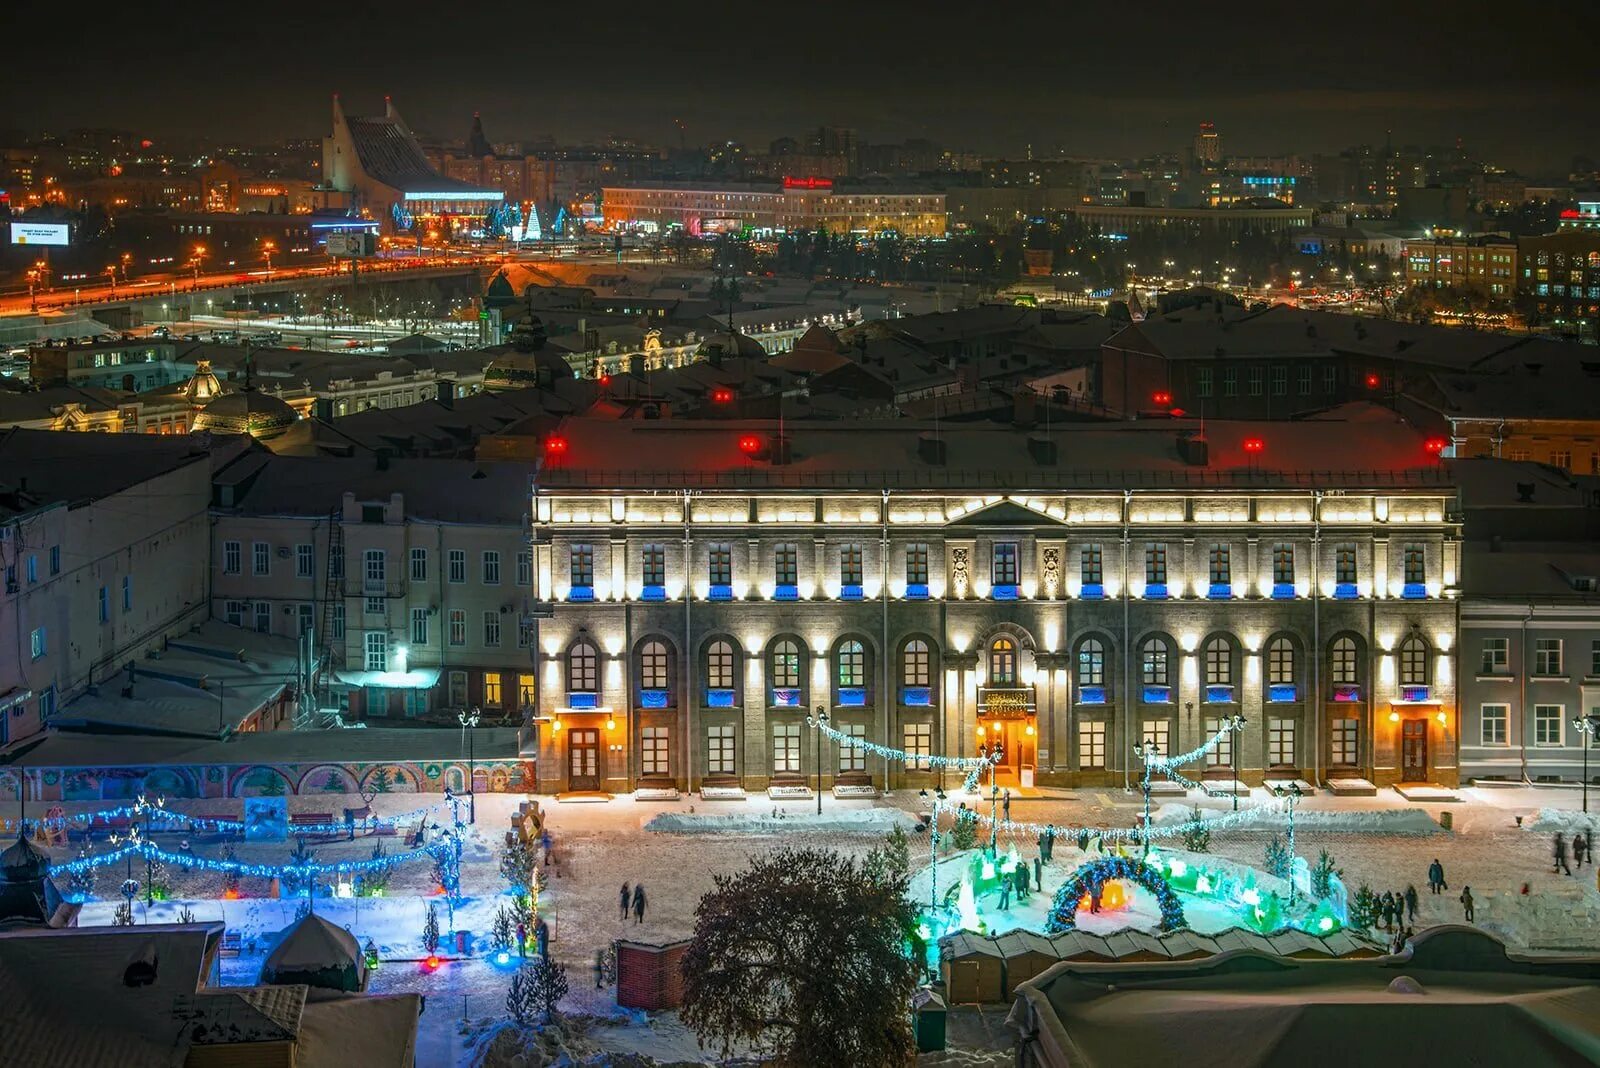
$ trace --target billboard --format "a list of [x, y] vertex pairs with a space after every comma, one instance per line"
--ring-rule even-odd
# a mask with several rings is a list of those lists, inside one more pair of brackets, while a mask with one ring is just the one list
[[331, 233], [326, 237], [326, 252], [329, 256], [362, 258], [376, 255], [376, 235], [368, 231]]
[[64, 246], [69, 245], [69, 225], [64, 223], [34, 223], [13, 220], [10, 225], [11, 243], [15, 245]]

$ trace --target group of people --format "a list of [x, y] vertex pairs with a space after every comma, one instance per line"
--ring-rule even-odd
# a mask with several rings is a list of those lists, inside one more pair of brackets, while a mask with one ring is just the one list
[[[1415, 921], [1418, 907], [1418, 893], [1414, 885], [1408, 885], [1404, 891], [1385, 891], [1378, 901], [1379, 922], [1387, 930], [1393, 930], [1404, 927], [1406, 923]], [[1432, 878], [1432, 871], [1430, 867], [1430, 881]]]
[[[1590, 832], [1586, 830], [1582, 834], [1574, 832], [1571, 842], [1571, 855], [1574, 866], [1581, 867], [1587, 857], [1592, 866], [1595, 862]], [[1563, 833], [1558, 831], [1554, 834], [1553, 851], [1554, 864], [1552, 873], [1574, 874], [1567, 863], [1568, 847]]]
[[621, 886], [619, 898], [619, 911], [621, 920], [626, 921], [631, 910], [637, 924], [643, 924], [647, 901], [646, 895], [642, 883], [636, 883], [630, 888], [629, 883], [625, 882]]

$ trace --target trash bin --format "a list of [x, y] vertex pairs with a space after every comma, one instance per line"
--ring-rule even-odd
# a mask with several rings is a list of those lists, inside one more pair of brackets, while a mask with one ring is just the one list
[[1447, 810], [1440, 812], [1439, 820], [1439, 824], [1442, 829], [1448, 830], [1452, 829], [1453, 823], [1453, 813]]
[[470, 956], [471, 942], [471, 935], [469, 931], [464, 930], [456, 931], [456, 951], [459, 956]]
[[924, 987], [915, 991], [912, 998], [915, 1036], [919, 1052], [937, 1052], [946, 1049], [946, 1006], [944, 1000], [932, 989]]

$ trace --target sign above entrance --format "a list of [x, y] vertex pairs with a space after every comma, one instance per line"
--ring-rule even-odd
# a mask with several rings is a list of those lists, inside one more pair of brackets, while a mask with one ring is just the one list
[[1018, 718], [1033, 714], [1033, 694], [1031, 689], [987, 689], [981, 694], [985, 716], [1005, 718]]

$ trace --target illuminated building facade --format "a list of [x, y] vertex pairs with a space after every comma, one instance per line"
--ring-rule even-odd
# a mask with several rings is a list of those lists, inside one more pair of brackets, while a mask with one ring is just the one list
[[[804, 718], [820, 707], [839, 730], [916, 754], [971, 755], [1000, 742], [999, 785], [1119, 786], [1138, 776], [1134, 747], [1149, 739], [1165, 753], [1188, 749], [1240, 714], [1243, 730], [1211, 760], [1206, 776], [1264, 780], [1456, 781], [1455, 624], [1459, 533], [1448, 512], [1452, 491], [1421, 436], [1398, 423], [1365, 428], [1358, 446], [1337, 424], [1214, 424], [1203, 441], [1187, 424], [1084, 426], [1046, 432], [987, 426], [849, 425], [759, 423], [569, 420], [546, 438], [532, 509], [540, 790], [787, 789], [828, 786], [932, 787], [940, 776], [816, 741]], [[1345, 470], [1305, 475], [1343, 453]]]
[[1470, 290], [1500, 301], [1510, 301], [1516, 292], [1518, 251], [1516, 242], [1508, 238], [1485, 237], [1481, 238], [1441, 238], [1405, 241], [1404, 254], [1407, 285], [1436, 289]]
[[788, 232], [826, 230], [832, 233], [895, 233], [916, 237], [941, 237], [948, 231], [944, 194], [936, 192], [891, 192], [874, 188], [839, 190], [830, 178], [788, 178], [778, 183], [695, 183], [667, 182], [605, 187], [603, 191], [604, 212], [609, 229], [658, 232], [680, 227], [692, 234], [753, 231]]

